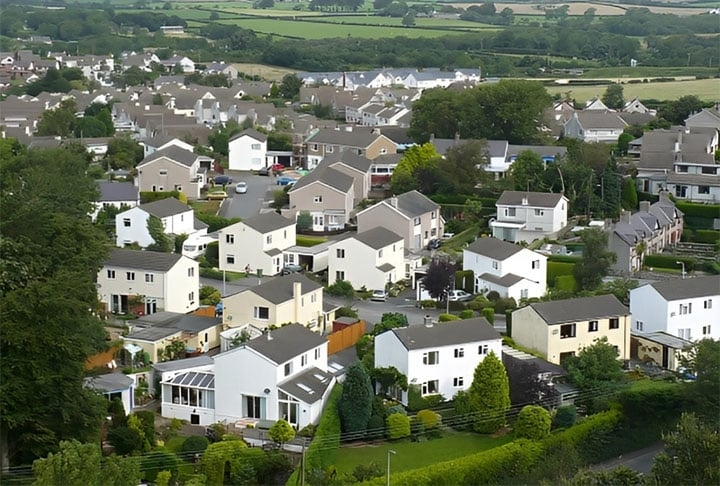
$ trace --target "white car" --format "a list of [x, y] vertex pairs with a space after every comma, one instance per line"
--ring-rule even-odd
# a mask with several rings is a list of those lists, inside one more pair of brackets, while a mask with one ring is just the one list
[[453, 290], [448, 292], [448, 301], [456, 301], [460, 302], [472, 300], [474, 296], [473, 295], [462, 290]]
[[371, 301], [385, 302], [387, 298], [387, 292], [384, 290], [377, 289], [372, 291], [370, 298]]
[[243, 181], [236, 183], [235, 189], [235, 193], [238, 194], [243, 194], [247, 193], [247, 183]]

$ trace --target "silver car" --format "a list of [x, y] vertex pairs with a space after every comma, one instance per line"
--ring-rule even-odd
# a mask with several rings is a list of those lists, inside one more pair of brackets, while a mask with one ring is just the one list
[[387, 293], [385, 290], [377, 289], [372, 291], [372, 293], [370, 297], [370, 301], [386, 302], [387, 297]]
[[238, 194], [243, 194], [247, 193], [247, 191], [248, 187], [246, 182], [242, 181], [236, 184], [235, 189], [235, 193]]

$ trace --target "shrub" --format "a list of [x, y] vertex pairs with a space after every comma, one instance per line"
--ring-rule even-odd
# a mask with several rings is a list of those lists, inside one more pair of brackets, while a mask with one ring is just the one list
[[427, 300], [421, 300], [420, 302], [420, 306], [422, 309], [431, 308], [436, 308], [437, 304], [438, 303], [434, 300], [430, 299], [425, 299]]
[[417, 411], [428, 408], [433, 408], [444, 401], [443, 396], [438, 394], [432, 395], [422, 396], [420, 388], [418, 385], [410, 385], [408, 388], [408, 410], [413, 411]]
[[494, 302], [500, 299], [500, 295], [496, 290], [495, 292], [494, 290], [487, 293], [486, 297], [489, 301]]
[[506, 335], [509, 337], [513, 336], [512, 335], [512, 312], [508, 310], [506, 310]]
[[494, 306], [494, 312], [497, 314], [504, 314], [507, 309], [514, 309], [518, 306], [514, 298], [502, 298], [495, 301]]
[[365, 482], [377, 477], [382, 477], [384, 474], [384, 470], [379, 467], [375, 462], [371, 462], [367, 465], [361, 464], [356, 466], [351, 474], [354, 479], [358, 482]]
[[623, 412], [628, 419], [637, 422], [656, 421], [680, 416], [686, 405], [686, 396], [681, 385], [677, 383], [658, 381], [642, 381], [633, 384], [630, 388], [620, 392], [615, 397], [622, 407]]
[[466, 319], [470, 319], [474, 317], [474, 311], [470, 309], [465, 309], [459, 313], [459, 318], [463, 320]]
[[480, 295], [474, 299], [466, 304], [467, 308], [472, 310], [479, 311], [486, 307], [492, 307], [492, 303], [485, 297]]
[[558, 428], [568, 428], [574, 425], [577, 417], [577, 408], [573, 405], [568, 405], [566, 406], [562, 406], [557, 408], [553, 421], [553, 427]]
[[139, 432], [133, 429], [123, 426], [111, 430], [108, 432], [107, 437], [108, 442], [113, 445], [118, 455], [128, 455], [136, 451], [141, 451], [143, 444], [143, 439]]
[[343, 317], [359, 318], [358, 317], [358, 311], [350, 307], [340, 307], [336, 312], [335, 314], [336, 318]]
[[315, 434], [316, 429], [316, 425], [314, 424], [309, 424], [304, 427], [298, 431], [297, 435], [301, 437], [312, 438]]
[[145, 204], [163, 199], [174, 198], [179, 199], [180, 194], [179, 191], [144, 191], [140, 193], [141, 204]]
[[693, 203], [678, 201], [674, 203], [678, 209], [684, 213], [685, 217], [694, 217], [711, 218], [709, 219], [717, 218], [720, 213], [720, 205], [714, 205]]
[[690, 272], [695, 269], [696, 260], [691, 257], [687, 257], [667, 255], [656, 254], [654, 255], [648, 255], [644, 257], [644, 263], [645, 267], [654, 267], [672, 269], [680, 269], [680, 265], [676, 262], [680, 261], [685, 263], [686, 271]]
[[720, 239], [720, 231], [712, 230], [698, 229], [695, 233], [694, 237], [692, 241], [699, 243], [716, 244]]
[[549, 435], [551, 426], [551, 417], [548, 411], [543, 407], [535, 405], [527, 405], [521, 409], [514, 425], [514, 430], [516, 437], [537, 440], [543, 439]]
[[619, 410], [610, 410], [590, 416], [581, 422], [563, 431], [548, 437], [544, 442], [548, 450], [559, 447], [562, 443], [574, 448], [578, 451], [580, 457], [585, 464], [596, 463], [608, 458], [608, 453], [614, 453], [608, 449], [607, 444], [622, 424], [623, 416]]
[[395, 413], [387, 417], [386, 422], [387, 435], [390, 440], [398, 439], [410, 436], [411, 432], [410, 425], [410, 419], [406, 414]]
[[400, 404], [399, 404], [388, 407], [385, 413], [386, 417], [393, 414], [398, 413], [407, 414], [406, 410], [404, 406]]
[[482, 310], [482, 314], [490, 324], [494, 324], [494, 318], [495, 312], [493, 308], [483, 308]]
[[439, 425], [440, 417], [437, 413], [429, 409], [425, 409], [421, 410], [417, 413], [417, 419], [423, 423], [426, 430], [430, 430], [435, 428]]
[[158, 473], [162, 471], [169, 471], [173, 477], [176, 477], [180, 462], [175, 454], [164, 450], [156, 450], [143, 456], [141, 464], [141, 472], [144, 479], [150, 482], [155, 482]]
[[449, 314], [443, 313], [438, 315], [438, 321], [441, 322], [445, 322], [461, 320], [459, 319], [461, 318], [453, 314]]
[[341, 297], [350, 297], [354, 296], [354, 290], [351, 283], [347, 281], [342, 280], [338, 280], [327, 288], [327, 292], [329, 295]]
[[184, 453], [201, 453], [205, 451], [209, 445], [209, 440], [203, 436], [190, 436], [185, 439], [182, 445], [181, 451]]
[[380, 439], [385, 435], [385, 422], [384, 418], [380, 415], [372, 415], [368, 423], [368, 427], [366, 437], [371, 440], [375, 440]]
[[133, 413], [141, 422], [144, 435], [145, 439], [153, 446], [156, 444], [155, 423], [155, 413], [151, 411], [137, 411]]

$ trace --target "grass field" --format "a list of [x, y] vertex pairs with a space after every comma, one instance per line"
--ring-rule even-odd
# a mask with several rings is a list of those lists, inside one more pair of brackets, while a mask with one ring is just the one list
[[233, 65], [239, 70], [237, 71], [250, 75], [257, 75], [269, 81], [281, 80], [285, 75], [296, 72], [296, 70], [280, 67], [248, 63], [234, 63]]
[[400, 472], [414, 469], [480, 452], [506, 444], [512, 440], [512, 436], [493, 438], [470, 432], [447, 431], [443, 431], [443, 437], [422, 442], [385, 442], [357, 447], [349, 446], [341, 448], [337, 455], [335, 466], [340, 474], [349, 473], [359, 464], [367, 464], [374, 462], [382, 468], [386, 465], [388, 450], [396, 450], [396, 455], [392, 456], [392, 472]]
[[[656, 83], [624, 84], [624, 98], [628, 100], [636, 97], [643, 99], [672, 100], [687, 95], [695, 95], [703, 101], [718, 101], [720, 98], [719, 79], [707, 79], [705, 80], [679, 81]], [[547, 87], [547, 91], [551, 94], [564, 94], [570, 92], [570, 96], [578, 102], [583, 102], [595, 96], [602, 96], [608, 84], [592, 86], [582, 86], [560, 85]]]
[[[568, 15], [573, 16], [581, 16], [587, 9], [592, 8], [596, 9], [595, 15], [600, 16], [617, 16], [624, 15], [628, 7], [646, 8], [655, 13], [659, 13], [672, 14], [682, 16], [703, 14], [707, 12], [708, 7], [655, 6], [633, 5], [622, 6], [617, 4], [607, 3], [607, 4], [591, 2], [560, 2], [553, 4], [554, 3], [540, 4], [545, 8], [556, 6], [569, 5]], [[532, 3], [496, 2], [495, 5], [498, 12], [505, 8], [511, 8], [514, 14], [521, 15], [545, 16], [544, 11], [536, 7], [538, 3]], [[452, 4], [454, 7], [467, 9], [470, 5], [480, 5], [482, 2], [475, 3], [456, 3]]]

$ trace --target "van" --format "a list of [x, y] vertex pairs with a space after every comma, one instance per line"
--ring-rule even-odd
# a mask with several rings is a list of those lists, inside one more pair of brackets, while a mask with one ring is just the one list
[[182, 255], [194, 259], [196, 259], [205, 254], [208, 244], [214, 242], [218, 242], [217, 238], [209, 235], [204, 235], [200, 236], [192, 236], [183, 242]]

